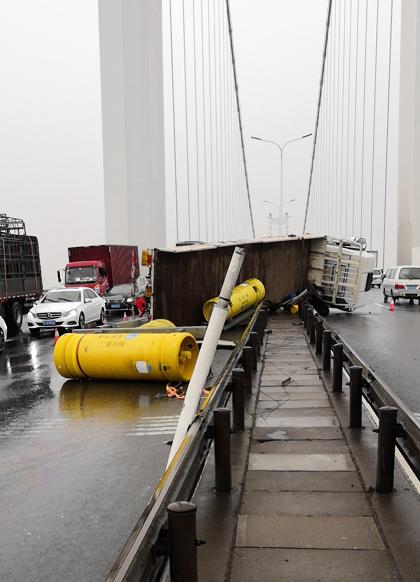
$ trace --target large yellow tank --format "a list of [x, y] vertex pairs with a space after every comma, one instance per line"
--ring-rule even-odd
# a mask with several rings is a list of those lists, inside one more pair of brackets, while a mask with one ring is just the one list
[[143, 324], [138, 328], [168, 328], [168, 329], [177, 327], [175, 325], [175, 324], [168, 320], [164, 319], [156, 319], [148, 322], [148, 323]]
[[195, 338], [190, 333], [151, 333], [145, 334], [133, 332], [125, 334], [118, 333], [112, 334], [66, 334], [60, 337], [54, 349], [54, 363], [59, 373], [66, 378], [86, 378], [136, 380], [144, 380], [189, 381], [191, 377], [198, 355], [198, 349]]
[[[265, 298], [265, 289], [263, 283], [255, 277], [247, 280], [233, 289], [228, 310], [227, 320], [239, 315], [248, 309], [259, 304]], [[209, 321], [213, 309], [218, 300], [218, 296], [214, 298], [210, 299], [203, 305], [203, 313], [206, 321]]]

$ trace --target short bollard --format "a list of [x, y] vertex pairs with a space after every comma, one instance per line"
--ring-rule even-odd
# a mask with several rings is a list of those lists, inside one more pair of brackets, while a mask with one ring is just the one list
[[250, 332], [249, 337], [248, 344], [252, 347], [254, 351], [253, 356], [253, 368], [255, 372], [257, 369], [257, 364], [259, 353], [258, 335], [257, 332]]
[[331, 367], [331, 331], [327, 330], [324, 330], [323, 335], [323, 370], [325, 371], [329, 371]]
[[234, 432], [242, 431], [245, 427], [244, 417], [245, 417], [244, 397], [245, 389], [245, 371], [239, 368], [235, 368], [232, 372], [232, 400], [233, 422], [233, 428]]
[[397, 408], [388, 406], [384, 406], [379, 409], [379, 431], [378, 440], [377, 459], [376, 492], [381, 493], [388, 494], [393, 492], [395, 453], [396, 428]]
[[244, 346], [242, 353], [242, 364], [244, 369], [245, 375], [245, 381], [246, 387], [249, 393], [252, 393], [253, 381], [253, 348], [249, 346]]
[[256, 321], [254, 329], [257, 333], [258, 341], [259, 346], [262, 345], [264, 338], [264, 324], [263, 319], [260, 311], [260, 313]]
[[333, 368], [332, 391], [335, 392], [342, 392], [342, 377], [343, 355], [343, 345], [339, 343], [333, 345]]
[[217, 492], [229, 492], [231, 489], [231, 456], [230, 433], [230, 410], [226, 408], [216, 408], [214, 411], [214, 440], [215, 462], [215, 488]]
[[316, 318], [313, 309], [309, 312], [309, 316], [310, 326], [309, 324], [308, 329], [309, 341], [312, 346], [313, 345], [315, 344], [315, 334]]
[[349, 368], [350, 374], [350, 402], [349, 425], [350, 428], [362, 428], [362, 368], [357, 366], [353, 366]]
[[196, 532], [196, 504], [185, 501], [172, 502], [167, 508], [168, 518], [169, 550], [170, 562], [170, 574], [171, 582], [184, 582], [186, 581], [197, 582], [198, 578], [197, 557]]
[[318, 356], [322, 354], [322, 342], [323, 324], [321, 320], [317, 320], [316, 322], [315, 329], [315, 352]]

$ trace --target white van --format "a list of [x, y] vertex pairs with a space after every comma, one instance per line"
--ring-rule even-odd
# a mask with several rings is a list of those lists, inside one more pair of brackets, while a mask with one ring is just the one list
[[387, 270], [383, 283], [384, 304], [388, 302], [388, 298], [392, 298], [396, 302], [401, 298], [405, 298], [410, 300], [412, 304], [416, 298], [420, 305], [420, 266], [414, 266], [404, 265], [394, 267]]

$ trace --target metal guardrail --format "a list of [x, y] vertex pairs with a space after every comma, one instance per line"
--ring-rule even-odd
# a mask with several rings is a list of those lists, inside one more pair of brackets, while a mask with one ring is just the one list
[[198, 412], [172, 462], [168, 467], [157, 485], [153, 496], [146, 507], [107, 577], [107, 582], [142, 582], [159, 580], [165, 567], [168, 556], [168, 545], [166, 524], [167, 520], [167, 506], [177, 500], [191, 500], [211, 446], [210, 426], [214, 409], [227, 403], [230, 395], [225, 389], [230, 380], [233, 371], [242, 355], [243, 350], [260, 315], [262, 308], [260, 303], [225, 365], [218, 375], [209, 393]]
[[[420, 426], [418, 421], [406, 404], [397, 396], [390, 386], [383, 381], [370, 367], [365, 361], [336, 330], [331, 327], [326, 320], [318, 315], [307, 315], [306, 311], [311, 311], [306, 308], [302, 310], [305, 326], [310, 337], [311, 343], [316, 343], [317, 335], [326, 331], [331, 334], [331, 340], [327, 342], [328, 349], [338, 344], [342, 346], [342, 366], [350, 376], [350, 367], [355, 366], [360, 367], [362, 371], [362, 377], [361, 382], [363, 395], [372, 407], [377, 415], [380, 416], [380, 408], [387, 406], [397, 409], [397, 423], [396, 444], [417, 477], [420, 479]], [[321, 327], [316, 330], [316, 322], [321, 322]], [[340, 353], [337, 360], [341, 359]], [[334, 371], [333, 373], [333, 385], [334, 383]]]

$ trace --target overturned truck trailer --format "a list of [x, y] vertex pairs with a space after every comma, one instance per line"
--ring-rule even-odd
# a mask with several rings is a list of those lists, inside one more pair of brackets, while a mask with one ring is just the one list
[[364, 291], [370, 290], [372, 272], [375, 262], [374, 256], [366, 252], [362, 244], [358, 242], [306, 235], [302, 237], [270, 238], [232, 243], [186, 245], [170, 249], [154, 249], [143, 252], [143, 265], [150, 265], [150, 278], [151, 312], [153, 318], [166, 318], [178, 325], [198, 325], [204, 321], [203, 304], [218, 293], [235, 246], [243, 246], [246, 250], [246, 256], [237, 282], [253, 278], [261, 279], [266, 291], [266, 300], [276, 303], [289, 294], [299, 292], [310, 286], [328, 306], [351, 311], [364, 302]]
[[306, 237], [271, 238], [213, 245], [199, 245], [178, 247], [174, 249], [154, 249], [149, 252], [149, 262], [151, 269], [151, 286], [152, 290], [151, 307], [153, 318], [166, 318], [178, 325], [197, 325], [204, 321], [203, 314], [203, 305], [208, 299], [217, 295], [224, 277], [235, 246], [245, 247], [246, 256], [237, 282], [256, 277], [264, 283], [267, 300], [277, 302], [290, 293], [306, 288], [312, 241], [324, 240], [319, 237], [304, 236]]

